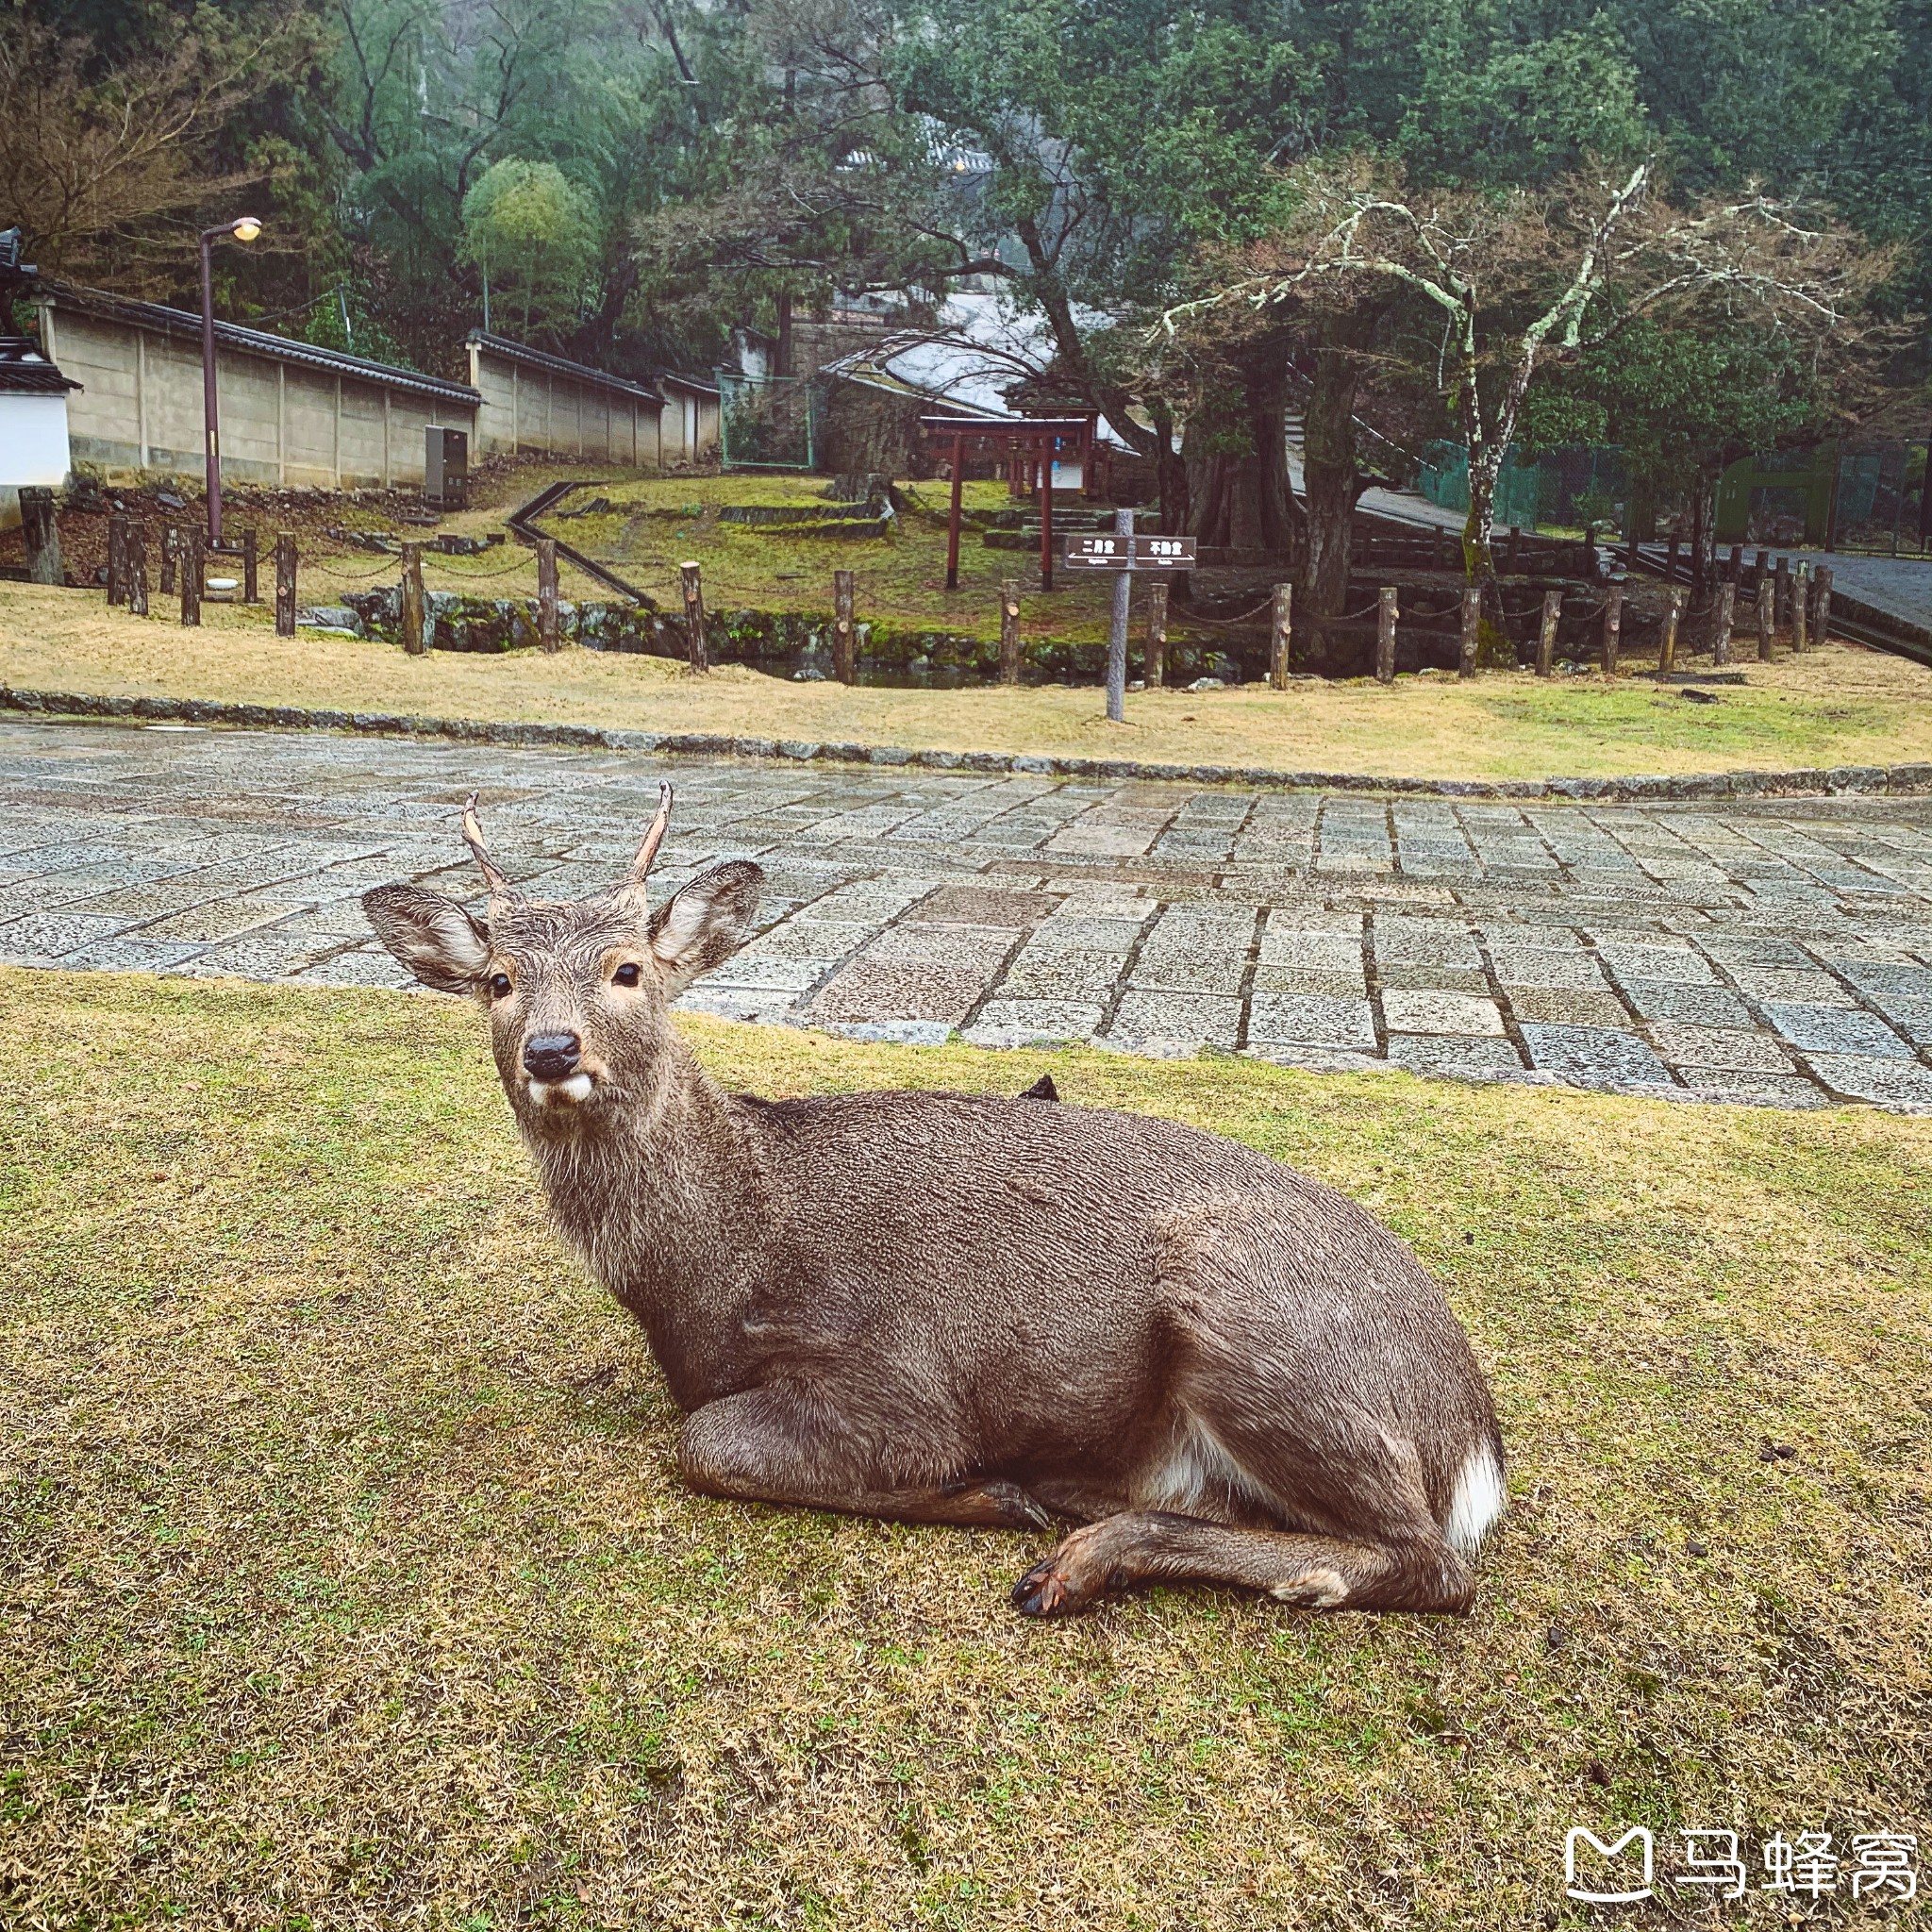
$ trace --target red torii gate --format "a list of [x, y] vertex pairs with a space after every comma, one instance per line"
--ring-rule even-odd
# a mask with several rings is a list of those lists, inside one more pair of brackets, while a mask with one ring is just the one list
[[1071, 445], [1086, 463], [1092, 426], [1085, 417], [990, 419], [937, 415], [920, 417], [922, 431], [929, 438], [950, 440], [952, 467], [945, 589], [958, 589], [963, 460], [968, 443], [995, 444], [1012, 451], [1016, 461], [1022, 452], [1039, 473], [1041, 525], [1040, 559], [1043, 591], [1053, 586], [1053, 470], [1056, 454], [1062, 445]]

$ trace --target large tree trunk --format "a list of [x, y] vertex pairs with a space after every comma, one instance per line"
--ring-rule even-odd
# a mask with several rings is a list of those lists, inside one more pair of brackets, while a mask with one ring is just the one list
[[[1357, 468], [1354, 416], [1361, 366], [1360, 353], [1372, 338], [1380, 314], [1371, 311], [1336, 318], [1325, 325], [1315, 351], [1311, 391], [1305, 418], [1303, 496], [1305, 548], [1301, 575], [1301, 608], [1309, 620], [1337, 619], [1346, 612], [1350, 579], [1353, 522], [1363, 481]], [[1314, 668], [1337, 672], [1354, 670], [1365, 650], [1329, 642], [1319, 635], [1308, 660]]]
[[1515, 648], [1507, 634], [1491, 539], [1495, 495], [1501, 458], [1492, 464], [1486, 450], [1478, 460], [1472, 460], [1469, 471], [1470, 506], [1462, 537], [1466, 580], [1480, 591], [1482, 616], [1476, 661], [1486, 668], [1516, 668]]
[[1271, 348], [1266, 358], [1246, 370], [1244, 385], [1247, 424], [1253, 454], [1251, 514], [1257, 548], [1286, 558], [1294, 541], [1294, 512], [1287, 462], [1286, 437], [1288, 347], [1285, 340]]

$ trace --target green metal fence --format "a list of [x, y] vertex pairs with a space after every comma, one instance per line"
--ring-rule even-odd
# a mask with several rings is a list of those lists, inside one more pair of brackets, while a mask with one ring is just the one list
[[816, 460], [817, 401], [814, 386], [808, 378], [746, 375], [721, 369], [717, 373], [721, 398], [720, 420], [721, 459], [723, 469], [814, 469]]

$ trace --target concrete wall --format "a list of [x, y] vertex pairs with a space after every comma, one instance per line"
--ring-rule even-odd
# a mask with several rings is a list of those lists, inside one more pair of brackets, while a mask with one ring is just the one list
[[[427, 394], [375, 375], [313, 367], [224, 341], [217, 345], [217, 370], [223, 476], [233, 481], [338, 489], [422, 483], [426, 427], [458, 427], [476, 437], [475, 403]], [[204, 474], [202, 374], [198, 341], [187, 330], [129, 316], [91, 314], [55, 299], [41, 304], [43, 348], [82, 389], [69, 400], [72, 457], [114, 471], [162, 471], [198, 478]]]
[[673, 377], [659, 377], [666, 401], [662, 431], [664, 460], [692, 463], [716, 458], [721, 447], [720, 397], [713, 391], [692, 388]]
[[600, 378], [596, 372], [569, 373], [545, 361], [526, 360], [474, 340], [469, 345], [471, 384], [482, 395], [474, 451], [481, 455], [535, 451], [611, 462], [647, 470], [659, 468], [664, 456], [660, 420], [667, 412], [656, 400], [638, 393], [635, 385]]

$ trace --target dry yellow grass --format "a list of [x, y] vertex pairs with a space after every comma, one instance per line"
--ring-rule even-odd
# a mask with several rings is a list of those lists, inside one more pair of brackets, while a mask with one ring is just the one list
[[1125, 725], [1108, 724], [1098, 688], [988, 688], [945, 691], [798, 684], [731, 666], [694, 680], [667, 659], [579, 651], [488, 656], [437, 652], [412, 660], [392, 645], [305, 634], [292, 642], [275, 638], [265, 611], [209, 606], [201, 630], [108, 609], [97, 594], [0, 583], [0, 681], [19, 687], [360, 709], [476, 720], [525, 720], [671, 731], [1425, 777], [1521, 778], [1894, 763], [1932, 758], [1932, 670], [1880, 654], [1841, 646], [1748, 669], [1750, 683], [1701, 707], [1641, 680], [1492, 675], [1465, 685], [1451, 678], [1298, 684], [1283, 694], [1256, 686], [1208, 694], [1172, 691], [1130, 696]]
[[[1049, 1065], [1071, 1099], [1166, 1112], [1231, 1133], [1339, 1183], [1384, 1215], [1442, 1275], [1496, 1383], [1516, 1489], [1468, 1622], [1303, 1615], [1224, 1592], [1155, 1592], [1060, 1626], [1022, 1623], [1004, 1594], [1040, 1540], [855, 1521], [695, 1499], [673, 1478], [674, 1417], [638, 1332], [558, 1254], [470, 1012], [400, 995], [2, 974], [0, 1467], [0, 1919], [9, 1926], [541, 1927], [1498, 1927], [1587, 1923], [1560, 1895], [1565, 1829], [1646, 1822], [1672, 1871], [1684, 1826], [1774, 1831], [1928, 1831], [1932, 1128], [1870, 1112], [1706, 1111], [1554, 1091], [1306, 1075], [1244, 1063], [895, 1049], [693, 1021], [697, 1050], [725, 1081], [780, 1094], [890, 1083], [1018, 1089]], [[1723, 1923], [1788, 1924], [1777, 1895], [1756, 1892]]]

